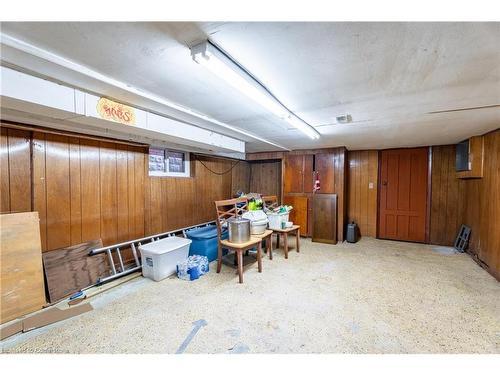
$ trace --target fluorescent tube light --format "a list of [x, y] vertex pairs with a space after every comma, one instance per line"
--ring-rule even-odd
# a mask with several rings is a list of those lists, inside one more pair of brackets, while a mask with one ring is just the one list
[[251, 99], [272, 113], [286, 121], [294, 127], [305, 134], [312, 139], [317, 139], [321, 136], [316, 129], [292, 113], [277, 100], [251, 76], [213, 45], [206, 41], [191, 48], [191, 53], [194, 61], [204, 66], [214, 74]]

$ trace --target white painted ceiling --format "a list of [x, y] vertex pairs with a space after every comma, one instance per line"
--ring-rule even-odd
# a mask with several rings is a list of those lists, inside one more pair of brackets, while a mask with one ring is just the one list
[[[472, 135], [481, 134], [500, 127], [500, 23], [350, 23], [2, 23], [2, 32], [78, 63], [143, 90], [157, 95], [223, 122], [254, 133], [292, 149], [345, 146], [349, 149], [387, 148], [455, 143]], [[208, 38], [223, 49], [257, 78], [283, 103], [322, 134], [321, 139], [313, 141], [252, 102], [191, 59], [189, 46]], [[160, 112], [167, 111], [163, 107], [78, 74], [2, 48], [2, 62], [41, 74], [66, 83]], [[246, 140], [248, 152], [276, 150], [273, 146], [237, 134], [206, 121], [198, 121], [197, 125], [209, 128]], [[353, 122], [349, 124], [336, 124], [335, 117], [346, 113], [352, 114]], [[440, 113], [431, 112], [472, 108], [489, 107]]]

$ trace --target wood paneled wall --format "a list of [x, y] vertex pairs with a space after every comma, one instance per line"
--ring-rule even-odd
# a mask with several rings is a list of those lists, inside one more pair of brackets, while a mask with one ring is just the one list
[[146, 202], [145, 206], [146, 214], [145, 230], [147, 235], [158, 233], [213, 220], [215, 215], [214, 201], [228, 198], [232, 196], [232, 173], [231, 168], [235, 161], [197, 156], [194, 162], [194, 178], [171, 178], [151, 177], [146, 180]]
[[234, 167], [232, 173], [232, 185], [231, 192], [233, 197], [238, 191], [249, 192], [250, 190], [250, 175], [251, 171], [250, 167], [250, 163], [243, 161], [239, 161]]
[[197, 156], [192, 163], [194, 178], [169, 178], [149, 177], [147, 170], [147, 147], [128, 145], [105, 140], [92, 140], [69, 135], [59, 135], [40, 132], [13, 129], [2, 124], [0, 143], [0, 176], [1, 213], [33, 211], [39, 211], [43, 252], [99, 238], [107, 245], [213, 220], [214, 216], [213, 200], [231, 198], [235, 186], [242, 186], [248, 192], [250, 170], [247, 162], [243, 161], [232, 167], [237, 161]]
[[465, 206], [462, 222], [472, 228], [471, 237], [470, 248], [469, 252], [477, 256], [478, 259], [486, 265], [489, 272], [500, 281], [500, 164], [500, 129], [484, 135], [484, 153], [483, 178], [464, 180], [465, 188]]
[[39, 211], [42, 237], [42, 248], [46, 251], [101, 238], [104, 246], [144, 236], [144, 211], [143, 207], [144, 193], [142, 186], [144, 182], [145, 148], [130, 146], [108, 142], [34, 132], [33, 137], [33, 211]]
[[377, 203], [378, 181], [378, 151], [374, 150], [367, 150], [365, 151], [348, 151], [348, 183], [347, 202], [348, 208], [347, 210], [348, 222], [355, 221], [358, 225], [362, 236], [377, 237]]
[[452, 246], [462, 222], [465, 205], [465, 181], [460, 179], [456, 178], [455, 155], [455, 145], [447, 145], [443, 146], [432, 146], [432, 153], [431, 211], [430, 220], [430, 243], [446, 246]]
[[30, 211], [32, 202], [31, 177], [31, 136], [30, 132], [16, 129], [9, 129], [1, 127], [0, 150], [0, 167], [1, 173], [0, 188], [1, 204], [0, 209], [1, 213], [9, 213]]
[[263, 194], [264, 195], [275, 195], [278, 197], [278, 201], [281, 201], [281, 173], [282, 169], [281, 164], [281, 160], [272, 160], [268, 161], [254, 162], [250, 163], [250, 178], [249, 191]]
[[499, 228], [500, 218], [500, 129], [484, 135], [484, 154], [483, 177], [474, 179], [457, 179], [455, 169], [455, 145], [439, 146], [433, 146], [432, 155], [432, 188], [431, 211], [431, 224], [430, 231], [431, 243], [452, 246], [461, 223], [472, 228], [469, 248], [469, 252], [483, 264], [493, 276], [500, 280], [500, 232]]

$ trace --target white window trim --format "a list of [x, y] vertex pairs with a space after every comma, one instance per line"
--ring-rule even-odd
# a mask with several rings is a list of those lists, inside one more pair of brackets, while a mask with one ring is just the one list
[[[171, 149], [163, 149], [165, 155], [165, 159], [164, 164], [165, 162], [166, 172], [160, 171], [149, 171], [149, 163], [148, 168], [149, 176], [164, 177], [178, 177], [187, 178], [191, 177], [190, 168], [190, 153], [186, 151]], [[169, 165], [168, 164], [168, 152], [176, 152], [184, 154], [184, 172], [169, 172], [168, 169]], [[149, 151], [148, 154], [149, 157]]]

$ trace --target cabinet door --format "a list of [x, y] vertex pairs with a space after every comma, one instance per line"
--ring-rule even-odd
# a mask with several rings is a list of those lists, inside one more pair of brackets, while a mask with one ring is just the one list
[[[304, 159], [303, 155], [288, 155], [285, 159], [284, 184], [284, 193], [302, 193], [304, 188], [303, 179]], [[312, 163], [311, 166], [312, 169]]]
[[312, 193], [313, 191], [314, 182], [313, 165], [313, 160], [314, 156], [312, 155], [303, 155], [304, 160], [303, 163], [303, 191], [301, 192], [308, 193]]
[[284, 204], [293, 206], [293, 210], [290, 212], [289, 219], [291, 221], [296, 225], [300, 225], [301, 229], [301, 234], [305, 236], [308, 232], [308, 197], [304, 196], [285, 196], [283, 200]]
[[334, 174], [335, 170], [334, 168], [335, 158], [335, 154], [317, 154], [315, 157], [315, 168], [319, 175], [320, 181], [320, 188], [319, 193], [327, 193], [327, 194], [335, 192], [335, 185]]
[[313, 198], [312, 239], [313, 242], [317, 242], [337, 244], [337, 194], [315, 194]]

